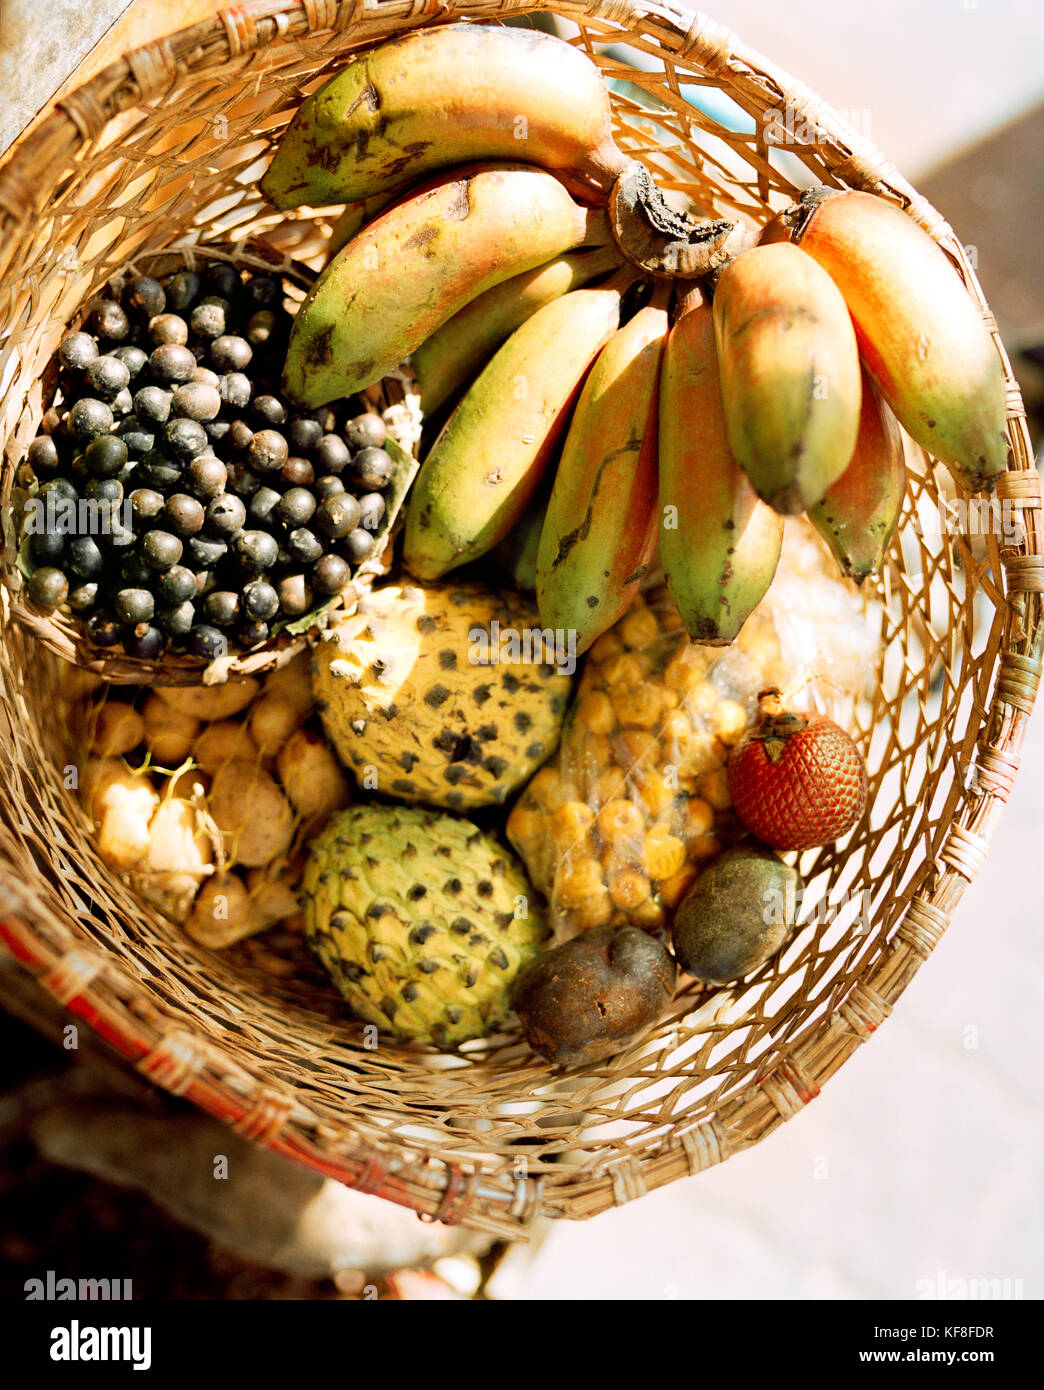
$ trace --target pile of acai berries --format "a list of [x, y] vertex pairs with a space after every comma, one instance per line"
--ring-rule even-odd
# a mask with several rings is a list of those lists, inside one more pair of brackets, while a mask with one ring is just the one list
[[22, 557], [29, 570], [27, 598], [43, 614], [63, 608], [82, 621], [92, 642], [141, 658], [155, 658], [168, 646], [208, 659], [265, 642], [282, 624], [300, 619], [344, 588], [356, 566], [371, 555], [387, 511], [385, 495], [394, 470], [381, 417], [347, 401], [312, 412], [299, 411], [280, 395], [278, 385], [291, 322], [279, 277], [243, 273], [222, 261], [200, 272], [181, 271], [163, 279], [136, 277], [116, 296], [95, 302], [83, 331], [69, 333], [60, 342], [59, 404], [45, 416], [44, 429], [26, 451], [32, 489], [22, 517]]

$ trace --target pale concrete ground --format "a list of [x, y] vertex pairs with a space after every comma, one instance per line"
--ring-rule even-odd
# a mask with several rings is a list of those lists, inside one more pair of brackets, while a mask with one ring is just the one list
[[[983, 872], [967, 893], [950, 930], [878, 1035], [857, 1054], [806, 1111], [748, 1154], [589, 1223], [557, 1226], [533, 1257], [511, 1257], [493, 1285], [501, 1298], [832, 1298], [954, 1296], [982, 1291], [959, 1281], [995, 1280], [994, 1292], [1040, 1298], [1044, 1284], [1040, 1182], [1044, 1086], [1035, 1063], [1041, 1050], [1044, 977], [1038, 949], [1040, 833], [1044, 809], [1044, 718], [1031, 726], [1021, 777]], [[1042, 93], [1039, 59], [1044, 18], [1038, 0], [884, 0], [870, 10], [826, 0], [793, 0], [783, 7], [760, 0], [719, 0], [708, 9], [847, 114], [912, 178], [1039, 101]], [[0, 135], [30, 120], [85, 52], [84, 27], [108, 39], [86, 59], [91, 72], [128, 47], [218, 7], [201, 0], [181, 6], [160, 0], [96, 0], [71, 7], [81, 17], [78, 30], [42, 31], [39, 8], [23, 0], [6, 0], [0, 30], [0, 71], [10, 64], [10, 48], [33, 42], [33, 64], [17, 63], [19, 82], [4, 81], [6, 105]], [[47, 10], [54, 24], [70, 7], [55, 3]]]

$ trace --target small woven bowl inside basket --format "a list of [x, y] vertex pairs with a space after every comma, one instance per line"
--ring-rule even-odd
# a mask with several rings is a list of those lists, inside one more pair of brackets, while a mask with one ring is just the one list
[[[211, 662], [171, 650], [154, 659], [143, 659], [93, 643], [75, 617], [61, 613], [43, 614], [25, 600], [19, 571], [8, 570], [4, 577], [11, 593], [11, 616], [56, 655], [111, 682], [124, 685], [190, 685], [262, 675], [289, 662], [338, 609], [351, 608], [378, 577], [389, 570], [401, 504], [416, 469], [419, 411], [410, 407], [413, 395], [407, 373], [380, 382], [366, 393], [368, 405], [385, 416], [390, 435], [410, 459], [401, 461], [388, 492], [388, 508], [372, 555], [356, 567], [346, 588], [329, 600], [316, 603], [313, 614], [292, 623], [265, 642]], [[286, 301], [298, 304], [315, 278], [315, 270], [256, 237], [233, 243], [200, 243], [152, 256], [137, 256], [119, 269], [108, 282], [117, 287], [131, 275], [148, 274], [158, 278], [213, 262], [231, 263], [238, 268], [277, 273], [283, 279]], [[44, 409], [52, 405], [57, 379], [56, 360], [51, 360], [41, 382]], [[87, 316], [87, 302], [65, 327], [65, 332], [81, 328]]]
[[[761, 226], [811, 182], [865, 189], [898, 205], [938, 241], [989, 323], [1008, 378], [1010, 460], [996, 493], [1022, 521], [1018, 537], [934, 532], [916, 525], [916, 510], [939, 510], [953, 496], [946, 471], [914, 452], [902, 526], [878, 579], [865, 585], [880, 605], [882, 646], [873, 695], [851, 729], [869, 766], [868, 813], [844, 847], [802, 857], [808, 904], [839, 894], [860, 907], [861, 925], [827, 915], [807, 922], [781, 956], [741, 983], [712, 994], [685, 986], [650, 1037], [604, 1062], [563, 1072], [534, 1058], [512, 1023], [485, 1043], [447, 1057], [382, 1039], [375, 1050], [317, 970], [277, 939], [258, 939], [257, 952], [209, 953], [140, 902], [101, 861], [63, 773], [68, 754], [52, 726], [55, 665], [15, 617], [9, 592], [0, 625], [0, 886], [0, 938], [48, 990], [142, 1073], [262, 1143], [347, 1183], [439, 1218], [518, 1239], [535, 1216], [585, 1218], [742, 1152], [799, 1112], [883, 1022], [940, 938], [963, 891], [979, 870], [1012, 781], [1041, 674], [1043, 569], [1039, 488], [1017, 388], [958, 237], [877, 150], [797, 82], [713, 21], [670, 4], [619, 0], [561, 0], [552, 8], [610, 82], [617, 143], [648, 166], [657, 182], [705, 209]], [[0, 167], [0, 329], [5, 339], [0, 434], [4, 447], [3, 495], [45, 408], [40, 378], [64, 326], [120, 267], [192, 242], [255, 238], [311, 261], [337, 212], [282, 218], [263, 203], [256, 180], [301, 99], [358, 49], [420, 25], [460, 20], [499, 23], [503, 0], [267, 0], [240, 5], [129, 55], [64, 99]], [[513, 16], [542, 8], [522, 0]]]

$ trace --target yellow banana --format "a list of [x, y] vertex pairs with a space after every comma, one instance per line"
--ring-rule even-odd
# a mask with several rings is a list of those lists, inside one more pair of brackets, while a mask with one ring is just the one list
[[659, 485], [661, 522], [660, 555], [668, 587], [692, 640], [705, 645], [724, 645], [734, 640], [746, 620], [768, 590], [777, 567], [783, 535], [783, 518], [759, 498], [729, 448], [722, 402], [712, 313], [697, 291], [687, 299], [667, 341], [660, 381]]
[[542, 626], [576, 631], [577, 651], [582, 652], [623, 614], [636, 594], [655, 550], [657, 534], [657, 407], [660, 364], [669, 325], [666, 305], [670, 289], [660, 288], [652, 300], [617, 331], [601, 351], [584, 384], [562, 450], [543, 527], [537, 559], [536, 590]]
[[578, 289], [542, 307], [514, 332], [466, 393], [444, 427], [419, 472], [408, 502], [403, 556], [406, 566], [420, 579], [433, 579], [488, 552], [518, 521], [539, 486], [587, 369], [617, 326], [622, 283], [616, 278], [607, 287]]
[[819, 500], [848, 464], [856, 442], [860, 403], [860, 369], [855, 337], [845, 300], [828, 274], [791, 243], [757, 245], [726, 264], [715, 285], [713, 312], [728, 443], [762, 499], [782, 513], [800, 512]]
[[525, 29], [458, 24], [412, 32], [359, 56], [303, 102], [288, 128], [260, 185], [265, 196], [280, 209], [356, 201], [403, 184], [435, 169], [490, 159], [518, 161], [562, 171], [595, 190], [607, 191], [626, 162], [612, 140], [608, 91], [596, 66], [580, 49], [548, 35]]
[[478, 373], [496, 350], [536, 309], [621, 264], [615, 249], [606, 247], [574, 252], [509, 279], [471, 301], [414, 351], [411, 358], [425, 415], [432, 415]]
[[362, 390], [384, 376], [473, 298], [499, 283], [579, 246], [601, 242], [608, 236], [604, 213], [578, 206], [554, 175], [522, 165], [501, 165], [454, 171], [419, 193], [393, 205], [351, 240], [319, 276], [297, 313], [290, 336], [283, 376], [285, 391], [297, 403], [310, 409]]
[[860, 582], [879, 567], [898, 523], [904, 498], [905, 460], [901, 433], [895, 417], [864, 369], [860, 427], [854, 454], [846, 469], [821, 500], [808, 509], [808, 518], [826, 542], [844, 574]]
[[395, 200], [396, 195], [393, 190], [347, 205], [333, 226], [327, 248], [325, 264], [329, 264], [340, 250], [357, 235], [359, 231]]
[[868, 192], [809, 190], [802, 204], [784, 213], [800, 248], [828, 272], [839, 287], [851, 313], [864, 363], [902, 425], [918, 443], [948, 466], [957, 484], [973, 492], [986, 486], [1007, 467], [1006, 392], [1003, 365], [981, 313], [941, 248], [908, 216], [887, 201]]

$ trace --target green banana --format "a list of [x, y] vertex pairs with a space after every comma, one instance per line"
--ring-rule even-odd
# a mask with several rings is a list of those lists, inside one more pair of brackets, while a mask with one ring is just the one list
[[608, 93], [597, 66], [578, 48], [537, 31], [456, 23], [412, 32], [360, 55], [303, 102], [286, 131], [260, 186], [265, 196], [279, 209], [357, 201], [414, 180], [432, 170], [485, 160], [513, 160], [558, 171], [593, 190], [607, 191], [627, 161], [613, 143]]
[[697, 291], [688, 297], [667, 341], [660, 381], [660, 554], [667, 585], [692, 640], [713, 646], [730, 644], [768, 590], [776, 570], [782, 543], [784, 519], [759, 498], [729, 448], [722, 402], [712, 312]]
[[420, 579], [433, 579], [488, 552], [518, 521], [539, 486], [590, 363], [618, 325], [622, 278], [632, 272], [623, 272], [605, 287], [579, 289], [549, 303], [530, 317], [503, 345], [460, 401], [421, 467], [408, 502], [403, 556], [406, 566]]
[[651, 301], [615, 333], [600, 353], [585, 382], [564, 443], [541, 536], [537, 562], [537, 600], [542, 626], [576, 631], [577, 652], [584, 651], [625, 612], [635, 596], [655, 550], [657, 531], [657, 405], [660, 364], [669, 324], [666, 305], [671, 290], [661, 286]]
[[426, 415], [432, 415], [471, 380], [499, 347], [538, 308], [620, 265], [620, 258], [611, 246], [574, 252], [509, 279], [475, 298], [412, 353], [411, 364], [417, 378], [422, 407]]
[[473, 298], [499, 283], [579, 246], [602, 243], [608, 236], [604, 213], [577, 205], [554, 175], [519, 164], [456, 170], [419, 193], [395, 204], [357, 234], [321, 273], [299, 309], [292, 328], [283, 373], [284, 388], [293, 401], [310, 409], [362, 390], [386, 375]]

